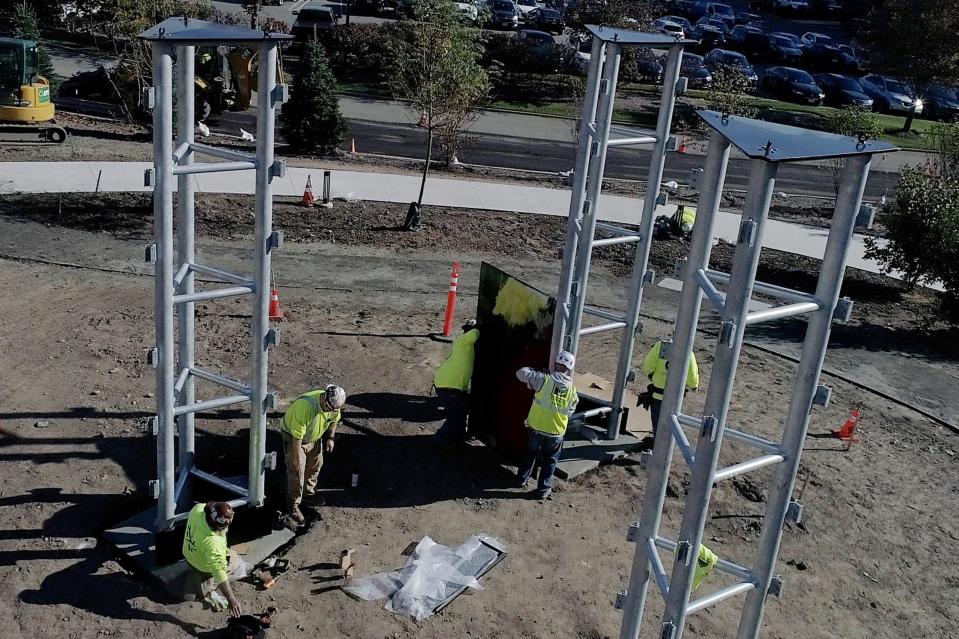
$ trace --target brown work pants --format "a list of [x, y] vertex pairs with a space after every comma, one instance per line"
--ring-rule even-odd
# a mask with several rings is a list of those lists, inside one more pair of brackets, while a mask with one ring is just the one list
[[301, 440], [293, 438], [290, 434], [284, 432], [283, 437], [287, 478], [287, 505], [290, 510], [301, 503], [304, 495], [311, 496], [315, 494], [318, 477], [323, 461], [323, 439], [321, 438], [312, 443], [305, 443]]

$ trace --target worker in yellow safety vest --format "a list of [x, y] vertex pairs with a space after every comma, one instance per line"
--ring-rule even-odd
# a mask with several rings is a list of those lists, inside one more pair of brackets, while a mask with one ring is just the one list
[[685, 205], [678, 205], [677, 208], [670, 221], [673, 228], [674, 234], [687, 238], [691, 235], [696, 218], [696, 210], [694, 207]]
[[481, 335], [475, 320], [470, 320], [462, 326], [463, 334], [457, 337], [447, 358], [436, 371], [433, 382], [436, 393], [445, 415], [445, 421], [433, 438], [434, 445], [442, 450], [448, 451], [466, 439], [468, 400], [475, 358], [475, 345]]
[[561, 453], [565, 434], [570, 417], [574, 412], [579, 399], [572, 377], [575, 361], [574, 354], [564, 351], [559, 353], [549, 372], [525, 367], [516, 372], [517, 378], [534, 391], [534, 399], [526, 420], [527, 434], [527, 444], [517, 470], [518, 487], [525, 487], [532, 475], [535, 465], [539, 464], [539, 475], [535, 496], [539, 499], [547, 499], [551, 493], [553, 484], [553, 475]]
[[[662, 340], [656, 342], [648, 352], [642, 363], [642, 371], [651, 381], [647, 389], [653, 434], [655, 436], [659, 420], [668, 367], [668, 357]], [[695, 354], [691, 352], [691, 357], [687, 368], [686, 387], [687, 391], [697, 389], [699, 384], [699, 371]]]
[[182, 548], [182, 552], [190, 571], [186, 578], [184, 596], [197, 595], [215, 610], [229, 609], [232, 616], [239, 617], [242, 613], [241, 605], [236, 598], [230, 585], [228, 575], [228, 551], [226, 535], [227, 530], [233, 519], [233, 508], [226, 502], [209, 502], [205, 504], [196, 504], [189, 513]]
[[298, 523], [303, 523], [304, 517], [299, 507], [305, 497], [310, 498], [315, 497], [318, 476], [323, 463], [323, 453], [333, 453], [336, 427], [341, 419], [341, 410], [346, 400], [346, 392], [337, 385], [328, 385], [325, 389], [306, 392], [292, 403], [283, 417], [282, 426], [287, 478], [287, 505], [290, 516]]

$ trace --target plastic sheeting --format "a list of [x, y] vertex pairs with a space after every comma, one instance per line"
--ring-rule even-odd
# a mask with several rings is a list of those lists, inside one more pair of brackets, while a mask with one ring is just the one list
[[427, 535], [417, 545], [403, 568], [390, 572], [379, 573], [353, 580], [342, 590], [362, 600], [376, 600], [388, 598], [385, 608], [394, 613], [412, 616], [418, 621], [427, 618], [467, 588], [482, 589], [477, 580], [506, 554], [500, 541], [481, 534], [472, 536], [460, 546], [454, 547], [438, 544]]

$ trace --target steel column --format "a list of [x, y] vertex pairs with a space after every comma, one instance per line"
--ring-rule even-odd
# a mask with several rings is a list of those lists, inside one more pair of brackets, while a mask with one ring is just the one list
[[831, 326], [843, 279], [847, 257], [871, 162], [871, 156], [861, 155], [847, 159], [841, 175], [840, 188], [816, 290], [816, 299], [823, 305], [809, 319], [789, 411], [785, 425], [782, 444], [787, 456], [776, 472], [770, 487], [763, 527], [753, 569], [758, 584], [757, 589], [747, 595], [737, 637], [741, 639], [756, 639], [759, 634], [764, 606], [779, 548], [786, 514], [792, 494], [813, 402], [828, 344]]
[[[730, 402], [752, 294], [752, 286], [759, 261], [763, 231], [774, 188], [777, 165], [758, 159], [753, 162], [739, 239], [733, 259], [729, 288], [721, 316], [723, 329], [717, 344], [703, 411], [703, 428], [697, 443], [687, 498], [678, 540], [685, 545], [686, 553], [677, 553], [673, 566], [670, 591], [664, 609], [664, 627], [671, 623], [675, 630], [671, 639], [682, 639], [688, 609], [691, 583], [701, 542], [725, 424]], [[677, 387], [685, 382], [688, 353], [675, 353], [671, 350], [667, 386], [671, 375], [675, 383], [671, 390], [679, 395], [683, 390]]]
[[651, 156], [639, 232], [640, 240], [636, 247], [625, 315], [627, 324], [623, 331], [612, 397], [613, 413], [609, 416], [607, 428], [607, 439], [614, 439], [618, 436], [623, 413], [623, 404], [627, 381], [630, 371], [636, 331], [638, 325], [643, 289], [647, 282], [648, 261], [650, 255], [655, 214], [664, 168], [667, 141], [669, 137], [683, 50], [683, 44], [676, 44], [670, 49], [663, 82], [663, 88], [655, 135], [656, 139]]
[[593, 140], [593, 130], [598, 102], [600, 73], [605, 52], [605, 48], [602, 41], [594, 35], [592, 43], [591, 56], [584, 102], [584, 108], [579, 127], [579, 138], [570, 199], [570, 204], [564, 253], [556, 302], [550, 360], [554, 360], [556, 356], [565, 346], [564, 341], [569, 325], [570, 299], [572, 292], [573, 269], [581, 235], [581, 224], [585, 194], [587, 169], [589, 164], [589, 155]]
[[671, 416], [681, 414], [685, 374], [692, 349], [702, 298], [702, 291], [692, 276], [694, 271], [707, 265], [711, 248], [715, 217], [719, 209], [731, 145], [721, 134], [714, 132], [710, 136], [698, 206], [697, 223], [694, 227], [689, 256], [670, 356], [670, 363], [660, 420], [649, 470], [639, 530], [624, 608], [620, 639], [638, 639], [650, 573], [650, 559], [648, 540], [657, 538], [670, 469], [674, 442], [670, 425]]
[[584, 202], [582, 220], [572, 280], [576, 291], [571, 295], [565, 348], [574, 354], [577, 352], [586, 294], [597, 217], [602, 190], [607, 148], [616, 90], [622, 48], [619, 44], [607, 43], [599, 94], [599, 102], [595, 123], [595, 136], [589, 151], [590, 155], [588, 173], [586, 179], [586, 197]]
[[173, 249], [172, 163], [173, 141], [172, 118], [173, 108], [172, 49], [165, 44], [154, 41], [152, 45], [154, 90], [153, 137], [155, 180], [153, 196], [154, 218], [154, 232], [156, 245], [155, 284], [155, 334], [157, 353], [156, 384], [158, 430], [157, 443], [158, 497], [157, 530], [171, 529], [175, 512], [175, 463], [176, 449], [174, 415], [174, 358]]
[[[194, 140], [194, 64], [195, 46], [190, 46], [178, 46], [176, 83], [177, 87], [177, 148], [192, 144]], [[195, 183], [191, 175], [178, 175], [177, 180], [177, 258], [180, 265], [192, 264], [195, 260], [194, 221]], [[180, 305], [177, 310], [178, 330], [177, 338], [178, 358], [177, 366], [182, 370], [195, 367], [195, 314], [194, 303], [189, 302]], [[179, 459], [179, 473], [183, 476], [193, 467], [195, 455], [195, 423], [193, 412], [177, 416]], [[195, 380], [188, 375], [177, 397], [177, 405], [192, 405], [195, 401]], [[194, 293], [194, 274], [188, 267], [175, 291], [180, 295]], [[178, 161], [181, 166], [193, 165], [193, 154], [188, 152]]]
[[276, 84], [277, 45], [273, 42], [265, 42], [259, 45], [258, 98], [256, 160], [255, 241], [254, 279], [256, 283], [252, 306], [252, 339], [250, 385], [251, 389], [248, 479], [250, 505], [260, 507], [264, 502], [266, 442], [266, 410], [268, 363], [269, 300], [272, 245], [272, 183], [274, 156], [274, 134], [276, 114], [276, 97], [274, 91]]

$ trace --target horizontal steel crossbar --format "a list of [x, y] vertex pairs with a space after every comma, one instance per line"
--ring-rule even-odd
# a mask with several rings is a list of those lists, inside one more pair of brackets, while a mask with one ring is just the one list
[[256, 155], [206, 145], [198, 143], [190, 143], [190, 148], [193, 152], [232, 161], [251, 162], [255, 165], [256, 161]]
[[206, 173], [238, 171], [256, 169], [256, 163], [247, 161], [239, 161], [237, 162], [209, 163], [201, 163], [185, 165], [177, 165], [172, 168], [172, 175], [186, 175]]
[[596, 222], [596, 228], [618, 236], [632, 236], [636, 235], [637, 231], [623, 228], [612, 224], [601, 222]]
[[[716, 570], [729, 574], [745, 581], [752, 581], [754, 578], [752, 571], [742, 566], [720, 558], [715, 566]], [[677, 542], [661, 537], [657, 536], [654, 545], [674, 553], [677, 546]]]
[[729, 466], [717, 471], [714, 476], [714, 481], [719, 481], [727, 479], [750, 472], [768, 466], [775, 464], [780, 463], [785, 459], [783, 455], [775, 454], [769, 454], [752, 459]]
[[238, 495], [244, 498], [248, 498], [249, 494], [247, 489], [232, 483], [224, 479], [194, 467], [189, 470], [190, 474], [209, 483]]
[[613, 312], [590, 306], [584, 306], [583, 312], [586, 314], [617, 322], [625, 322], [625, 317]]
[[654, 136], [637, 136], [635, 137], [617, 138], [608, 140], [607, 146], [612, 147], [635, 145], [655, 144], [658, 140], [658, 138]]
[[633, 235], [629, 236], [620, 236], [609, 238], [594, 239], [593, 243], [593, 247], [599, 247], [640, 241], [642, 237], [638, 235]]
[[173, 412], [175, 416], [191, 413], [194, 413], [239, 403], [245, 402], [250, 400], [249, 396], [244, 394], [206, 400], [187, 405], [175, 406]]
[[219, 269], [194, 263], [189, 265], [190, 270], [197, 273], [220, 279], [224, 281], [242, 286], [249, 287], [255, 291], [255, 280], [248, 278]]
[[783, 306], [753, 312], [748, 314], [746, 320], [746, 324], [749, 325], [791, 317], [817, 311], [820, 309], [820, 304], [816, 302], [799, 302]]
[[[776, 297], [789, 302], [817, 302], [815, 296], [783, 287], [764, 283], [758, 281], [753, 284], [753, 291], [772, 297]], [[705, 272], [711, 281], [720, 284], [728, 284], [730, 278], [729, 274], [710, 269]]]
[[[753, 447], [768, 453], [781, 455], [785, 454], [784, 448], [779, 444], [751, 434], [731, 428], [727, 427], [724, 430], [724, 437]], [[702, 419], [683, 414], [678, 416], [679, 423], [685, 427], [700, 430], [702, 425]]]
[[689, 602], [687, 609], [687, 613], [692, 613], [697, 612], [731, 597], [747, 592], [756, 588], [756, 584], [749, 581], [744, 581], [729, 586], [711, 594]]
[[569, 418], [572, 420], [583, 420], [595, 416], [612, 412], [612, 407], [608, 406], [602, 406], [574, 414]]
[[196, 377], [247, 395], [251, 394], [251, 388], [247, 385], [239, 381], [222, 375], [213, 371], [197, 367], [192, 367], [188, 371]]
[[580, 330], [579, 335], [587, 335], [626, 327], [626, 324], [623, 320], [614, 322], [587, 327]]
[[239, 295], [249, 294], [254, 292], [254, 286], [241, 286], [234, 287], [176, 295], [173, 296], [173, 304], [179, 304], [210, 300]]

